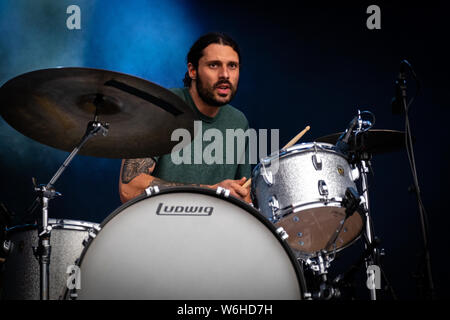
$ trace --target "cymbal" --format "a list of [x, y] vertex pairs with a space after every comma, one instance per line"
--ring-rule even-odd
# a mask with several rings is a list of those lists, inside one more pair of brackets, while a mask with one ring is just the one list
[[[355, 143], [352, 137], [349, 142], [351, 148], [355, 148], [359, 151], [366, 152], [373, 154], [382, 154], [401, 150], [405, 148], [405, 132], [393, 130], [381, 129], [372, 129], [358, 135]], [[343, 132], [340, 132], [321, 137], [315, 140], [317, 142], [321, 142], [335, 144]]]
[[100, 122], [110, 124], [107, 136], [98, 135], [91, 138], [81, 149], [79, 154], [107, 158], [140, 158], [170, 153], [178, 141], [171, 141], [171, 134], [176, 129], [182, 128], [188, 130], [193, 138], [195, 113], [180, 97], [168, 90], [152, 82], [126, 74], [98, 69], [68, 67], [70, 68], [55, 68], [39, 70], [23, 74], [8, 81], [0, 89], [0, 114], [13, 128], [32, 139], [55, 148], [70, 152], [78, 145], [86, 130], [87, 124], [97, 115]]

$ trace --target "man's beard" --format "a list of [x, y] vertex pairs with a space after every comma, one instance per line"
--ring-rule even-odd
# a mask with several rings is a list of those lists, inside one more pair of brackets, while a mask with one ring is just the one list
[[[236, 94], [237, 90], [229, 81], [225, 80], [221, 80], [214, 84], [215, 85], [211, 88], [206, 87], [202, 81], [201, 82], [201, 77], [198, 76], [196, 80], [196, 88], [199, 95], [202, 100], [206, 103], [211, 106], [220, 107], [225, 105], [229, 103], [233, 99]], [[215, 98], [214, 93], [214, 89], [221, 84], [228, 84], [230, 88], [231, 93], [228, 99], [224, 101], [219, 101]]]

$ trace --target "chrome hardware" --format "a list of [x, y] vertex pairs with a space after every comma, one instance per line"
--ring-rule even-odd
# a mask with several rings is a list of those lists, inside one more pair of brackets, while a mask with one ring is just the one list
[[277, 234], [281, 237], [282, 240], [286, 240], [289, 236], [283, 228], [284, 227], [280, 227], [276, 229]]
[[152, 194], [156, 194], [160, 192], [159, 188], [160, 187], [156, 186], [151, 187], [151, 186], [146, 189], [145, 190], [145, 191], [147, 195], [147, 196], [151, 196]]
[[314, 142], [314, 155], [312, 156], [312, 160], [314, 167], [316, 171], [322, 170], [322, 160], [318, 157], [317, 146], [316, 142]]
[[95, 239], [99, 231], [101, 231], [101, 227], [98, 225], [94, 225], [93, 227], [88, 230], [88, 236], [82, 241], [82, 245], [85, 247], [94, 239]]
[[268, 161], [267, 158], [262, 162], [261, 163], [261, 174], [265, 182], [268, 186], [272, 186], [273, 184], [273, 175], [271, 171], [268, 167], [265, 166], [269, 165], [269, 167], [271, 163], [270, 158]]
[[45, 235], [49, 235], [51, 233], [52, 229], [53, 229], [51, 225], [47, 225], [43, 231], [39, 234], [39, 237], [41, 237]]
[[224, 196], [226, 198], [228, 198], [230, 194], [230, 190], [222, 187], [218, 187], [216, 193], [216, 194]]
[[312, 159], [313, 165], [316, 171], [322, 170], [322, 160], [317, 156], [319, 155], [315, 154], [312, 157]]
[[318, 182], [318, 186], [319, 194], [323, 196], [328, 196], [329, 192], [328, 193], [328, 188], [324, 180], [319, 180]]
[[356, 167], [351, 170], [350, 175], [351, 178], [354, 182], [360, 178], [360, 173], [358, 168]]
[[368, 205], [366, 200], [364, 196], [362, 195], [360, 195], [360, 206], [366, 210], [364, 211], [368, 211]]
[[330, 267], [330, 263], [334, 260], [334, 256], [332, 257], [322, 252], [318, 252], [317, 256], [312, 258], [307, 258], [306, 263], [312, 271], [318, 275], [322, 275], [328, 273], [327, 269]]
[[305, 292], [303, 295], [304, 299], [308, 300], [312, 300], [312, 294], [308, 292]]

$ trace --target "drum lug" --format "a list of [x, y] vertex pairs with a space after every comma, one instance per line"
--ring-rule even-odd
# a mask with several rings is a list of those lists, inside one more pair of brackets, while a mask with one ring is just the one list
[[280, 227], [276, 229], [277, 234], [281, 237], [282, 240], [284, 240], [288, 239], [289, 236], [286, 231], [285, 231], [283, 227]]
[[[267, 163], [263, 162], [262, 163], [261, 174], [265, 182], [268, 186], [272, 186], [273, 184], [273, 176], [272, 171], [268, 168], [266, 166]], [[270, 164], [270, 162], [268, 162], [269, 166]]]
[[94, 225], [92, 229], [88, 230], [88, 236], [83, 240], [82, 244], [85, 248], [93, 239], [95, 239], [98, 233], [101, 229], [98, 225]]
[[318, 171], [322, 170], [322, 160], [318, 157], [317, 152], [317, 145], [314, 141], [314, 156], [313, 154], [312, 159], [313, 165], [316, 171]]
[[316, 171], [318, 171], [322, 170], [322, 161], [315, 153], [312, 157], [312, 159], [313, 165]]
[[228, 198], [230, 194], [230, 190], [222, 187], [218, 187], [216, 192], [217, 194], [222, 196], [226, 198]]
[[158, 186], [155, 186], [151, 187], [151, 186], [146, 189], [145, 190], [145, 191], [147, 195], [147, 196], [151, 196], [151, 195], [159, 193], [159, 191], [160, 191]]
[[323, 180], [319, 180], [318, 182], [318, 186], [319, 194], [323, 196], [327, 197], [329, 193], [328, 190], [328, 188], [325, 181]]

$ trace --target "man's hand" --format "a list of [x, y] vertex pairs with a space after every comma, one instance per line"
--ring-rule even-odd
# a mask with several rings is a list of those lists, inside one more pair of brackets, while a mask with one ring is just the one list
[[246, 182], [247, 179], [248, 178], [244, 177], [239, 180], [232, 180], [230, 179], [224, 180], [214, 185], [210, 186], [211, 188], [216, 189], [220, 187], [230, 190], [230, 194], [240, 199], [249, 203], [251, 203], [250, 193], [248, 188], [244, 188], [242, 185]]
[[168, 182], [152, 176], [153, 171], [155, 167], [155, 161], [150, 158], [144, 158], [140, 159], [124, 159], [122, 162], [119, 184], [119, 191], [122, 204], [142, 194], [147, 187], [154, 185], [172, 187], [170, 186], [191, 185], [216, 189], [220, 186], [221, 187], [230, 190], [230, 194], [248, 203], [251, 203], [251, 199], [249, 189], [242, 186], [246, 181], [248, 179], [244, 177], [239, 180], [232, 180], [230, 179], [224, 180], [214, 185], [188, 184], [173, 182]]

